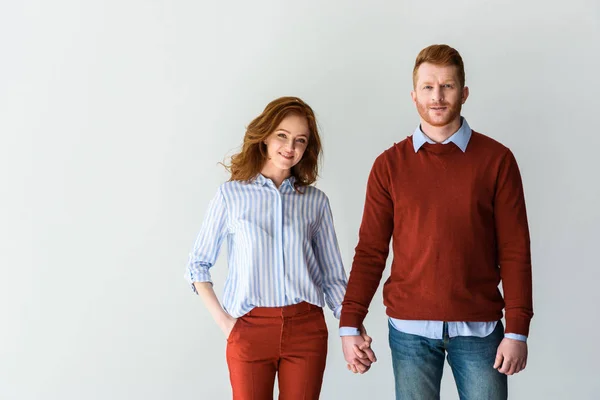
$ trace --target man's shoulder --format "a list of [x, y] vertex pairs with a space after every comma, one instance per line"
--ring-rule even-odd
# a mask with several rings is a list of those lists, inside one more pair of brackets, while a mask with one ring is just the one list
[[403, 158], [406, 151], [412, 149], [412, 140], [411, 136], [409, 136], [399, 142], [394, 143], [394, 144], [385, 150], [377, 156], [376, 162], [388, 162], [397, 160]]
[[509, 150], [506, 146], [495, 139], [480, 132], [473, 130], [472, 131], [471, 137], [470, 141], [474, 143], [475, 146], [480, 147], [492, 152], [496, 152], [499, 154], [504, 154]]

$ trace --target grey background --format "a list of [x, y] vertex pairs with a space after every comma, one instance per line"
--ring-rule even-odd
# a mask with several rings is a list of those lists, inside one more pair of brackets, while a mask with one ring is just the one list
[[[598, 256], [600, 188], [598, 183], [599, 117], [599, 2], [591, 0], [548, 1], [288, 1], [216, 2], [149, 0], [57, 1], [0, 1], [0, 9], [0, 343], [0, 399], [229, 399], [224, 337], [182, 279], [186, 260], [210, 198], [227, 175], [217, 163], [238, 149], [246, 125], [270, 100], [283, 95], [298, 95], [316, 109], [322, 133], [325, 154], [319, 187], [330, 197], [343, 258], [349, 271], [361, 217], [366, 179], [375, 156], [411, 133], [419, 119], [410, 98], [412, 65], [419, 50], [432, 43], [448, 43], [463, 53], [471, 95], [463, 112], [472, 127], [511, 147], [522, 169], [532, 237], [535, 315], [530, 336], [530, 361], [526, 371], [509, 379], [511, 399], [596, 399], [600, 386], [597, 375], [599, 315]], [[355, 376], [346, 371], [333, 318], [329, 312], [330, 347], [322, 399], [393, 398], [393, 382], [384, 309], [378, 292], [366, 321], [380, 360], [366, 376]], [[217, 293], [221, 292], [227, 269], [223, 255], [214, 269]], [[443, 399], [458, 398], [449, 369], [443, 379]]]

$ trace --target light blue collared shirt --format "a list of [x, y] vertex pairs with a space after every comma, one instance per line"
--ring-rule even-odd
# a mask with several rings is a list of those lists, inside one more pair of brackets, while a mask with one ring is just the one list
[[299, 194], [294, 187], [294, 177], [285, 180], [279, 188], [269, 179], [260, 174], [251, 182], [232, 181], [222, 184], [210, 204], [201, 228], [189, 257], [185, 277], [195, 291], [193, 282], [211, 282], [210, 268], [216, 263], [223, 241], [228, 243], [228, 262], [229, 270], [224, 289], [223, 306], [226, 312], [236, 318], [245, 314], [255, 307], [278, 307], [296, 304], [304, 301], [322, 307], [327, 303], [338, 319], [347, 283], [347, 279], [338, 245], [328, 198], [323, 192], [313, 186], [301, 187]]
[[[391, 325], [400, 332], [426, 337], [432, 339], [443, 339], [443, 327], [444, 321], [408, 320], [404, 320], [389, 318]], [[497, 324], [497, 320], [490, 322], [448, 322], [448, 337], [466, 336], [485, 337], [492, 333]], [[458, 131], [445, 140], [442, 144], [453, 143], [465, 153], [472, 134], [472, 130], [465, 119], [461, 117], [462, 124]], [[413, 133], [413, 146], [415, 153], [426, 143], [434, 144], [436, 142], [431, 139], [422, 131], [419, 125]], [[340, 327], [340, 336], [351, 336], [359, 334], [358, 329], [353, 327]], [[527, 336], [511, 333], [506, 333], [504, 337], [527, 342]]]

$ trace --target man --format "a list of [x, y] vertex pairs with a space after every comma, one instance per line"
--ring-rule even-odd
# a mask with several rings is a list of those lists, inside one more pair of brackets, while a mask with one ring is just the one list
[[[420, 125], [411, 136], [389, 148], [376, 159], [368, 180], [365, 207], [352, 268], [341, 314], [340, 331], [345, 358], [353, 372], [365, 372], [371, 365], [370, 357], [356, 348], [364, 342], [357, 329], [362, 324], [385, 267], [391, 237], [394, 255], [390, 276], [384, 286], [384, 302], [389, 319], [389, 337], [395, 378], [397, 399], [438, 399], [445, 355], [447, 355], [461, 399], [507, 399], [507, 376], [524, 370], [527, 359], [527, 337], [533, 312], [529, 232], [521, 178], [515, 158], [509, 149], [492, 139], [471, 129], [461, 114], [461, 108], [469, 96], [462, 58], [456, 50], [446, 45], [433, 45], [422, 50], [417, 57], [413, 72], [413, 89], [411, 95], [420, 116]], [[505, 307], [506, 331], [501, 321]], [[503, 286], [504, 299], [498, 287], [501, 281]]]

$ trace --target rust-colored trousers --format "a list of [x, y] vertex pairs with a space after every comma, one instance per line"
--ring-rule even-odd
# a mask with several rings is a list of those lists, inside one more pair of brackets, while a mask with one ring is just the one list
[[275, 376], [278, 376], [279, 400], [315, 400], [319, 398], [326, 361], [328, 334], [322, 308], [303, 302], [295, 305], [283, 307], [257, 307], [238, 319], [227, 340], [227, 359], [234, 400], [269, 400], [273, 398]]

